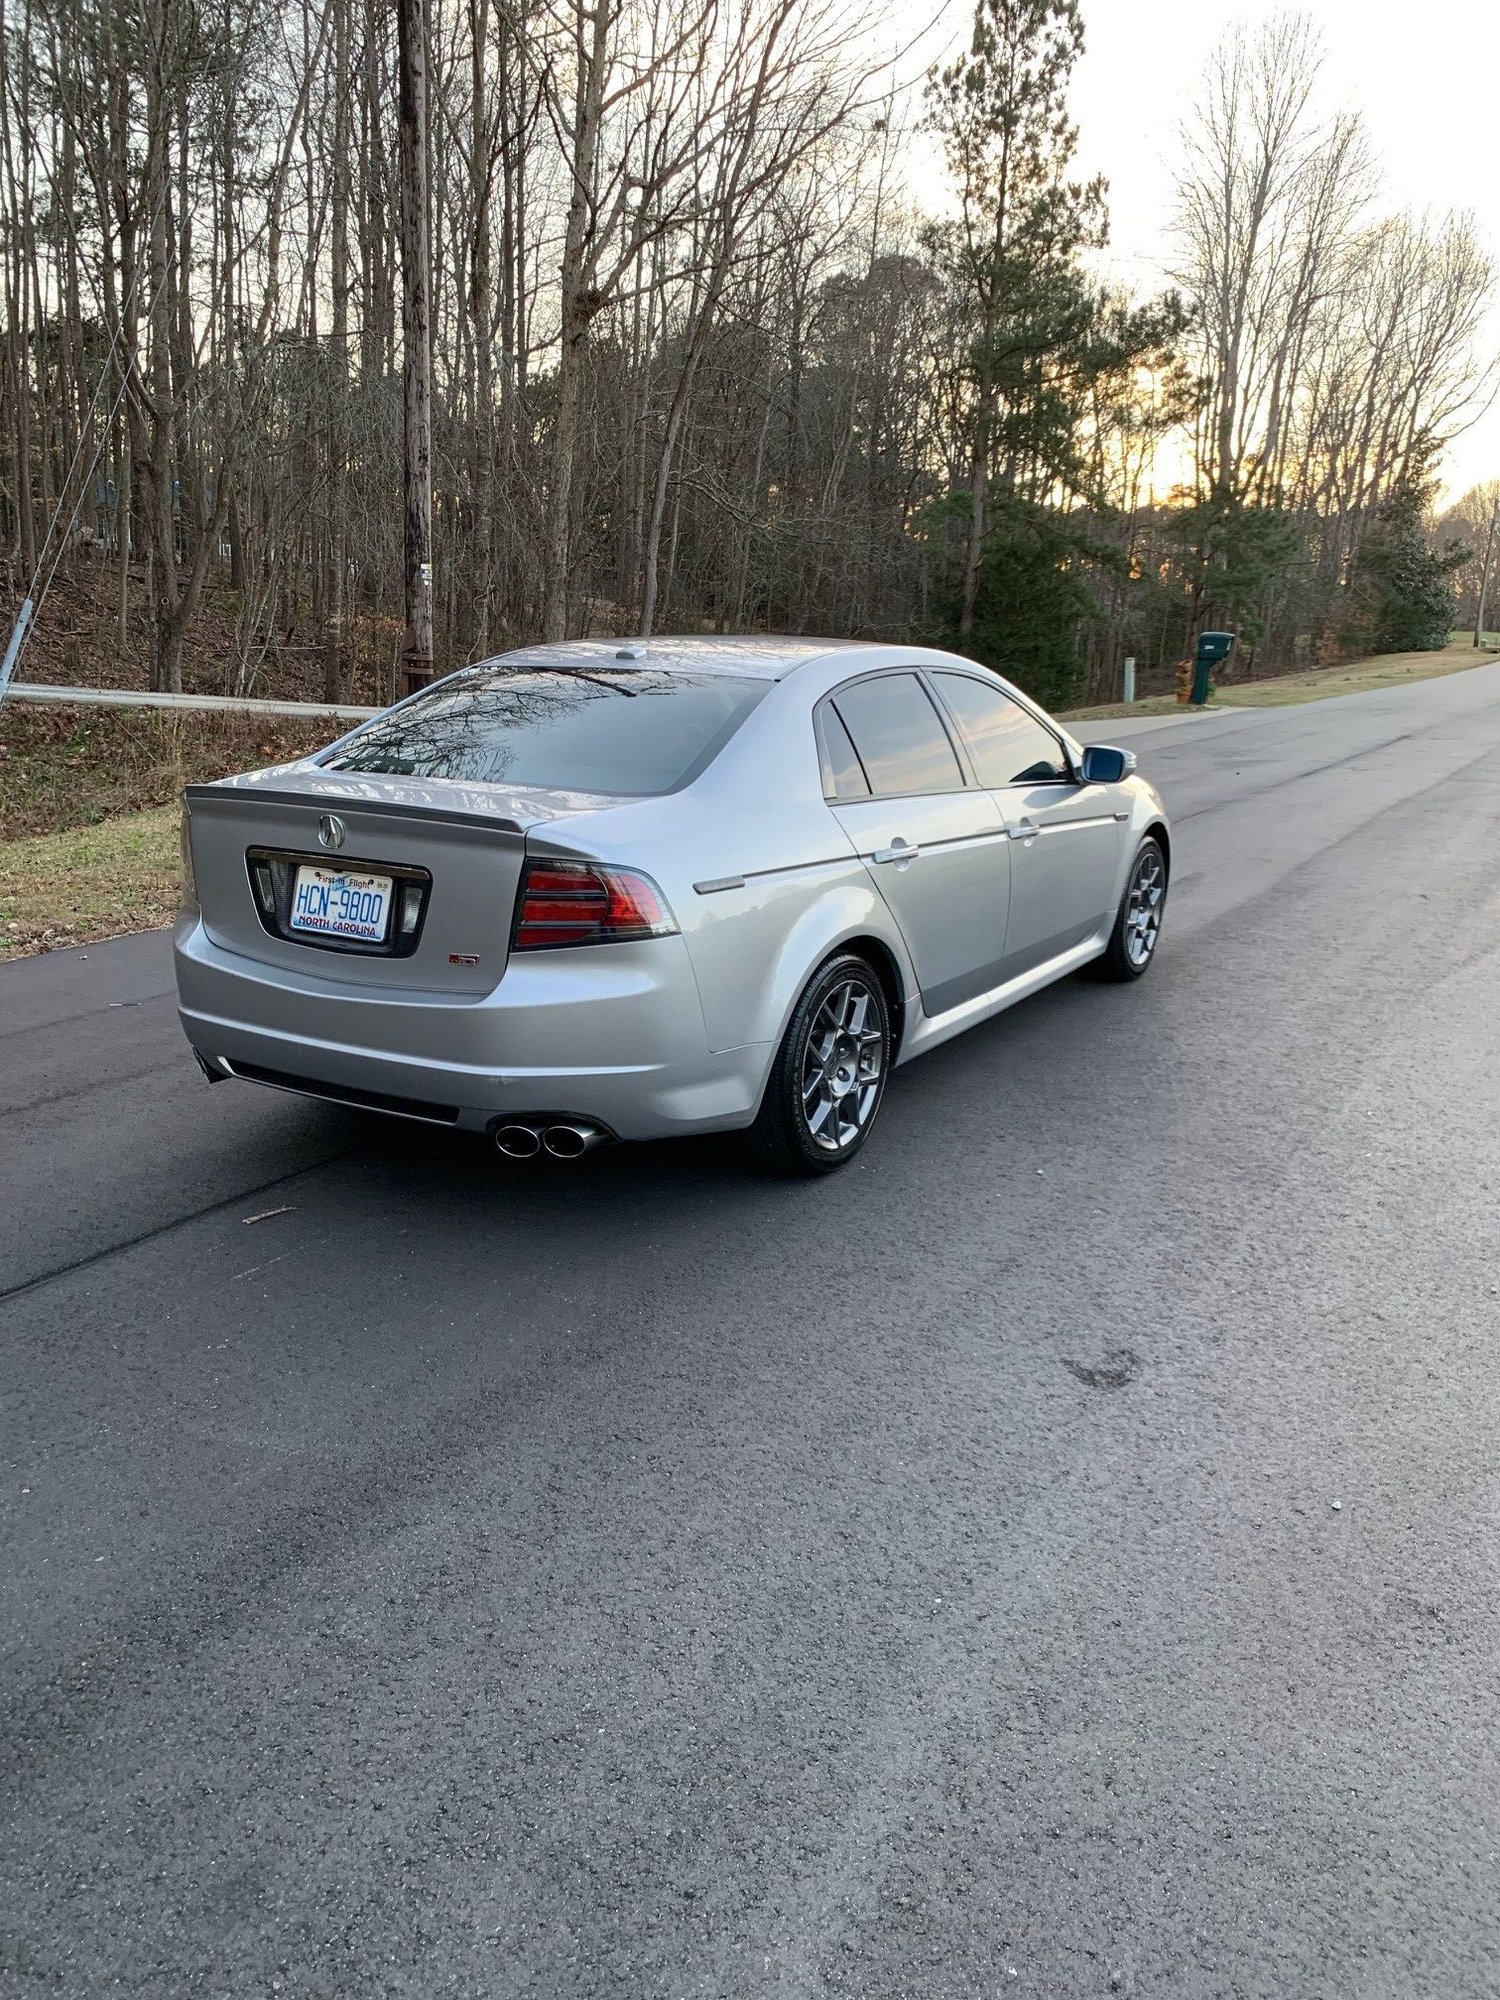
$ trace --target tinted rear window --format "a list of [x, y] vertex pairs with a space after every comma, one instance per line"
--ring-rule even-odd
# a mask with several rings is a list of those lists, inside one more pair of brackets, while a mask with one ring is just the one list
[[894, 795], [949, 791], [964, 787], [963, 774], [946, 731], [925, 690], [915, 675], [895, 673], [866, 679], [838, 691], [832, 698], [874, 794]]
[[822, 759], [825, 797], [840, 800], [870, 797], [870, 788], [847, 731], [831, 701], [824, 700], [818, 712], [818, 726]]
[[483, 669], [444, 682], [412, 703], [370, 722], [324, 762], [327, 769], [510, 784], [626, 796], [652, 796], [687, 782], [707, 764], [766, 691], [766, 683], [748, 678], [641, 670], [589, 672]]

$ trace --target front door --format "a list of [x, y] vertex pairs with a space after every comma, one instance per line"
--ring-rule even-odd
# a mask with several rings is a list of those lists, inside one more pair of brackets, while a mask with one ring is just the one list
[[846, 685], [819, 705], [818, 726], [829, 803], [874, 878], [907, 944], [928, 1016], [941, 1014], [1001, 983], [1008, 912], [1012, 846], [999, 810], [987, 791], [968, 782], [946, 725], [915, 672], [881, 672]]
[[1003, 976], [1015, 977], [1059, 956], [1098, 932], [1113, 907], [1128, 813], [1126, 802], [1114, 787], [1080, 784], [1060, 738], [995, 685], [963, 672], [938, 670], [932, 680], [960, 723], [973, 763], [1003, 819], [1009, 838], [1012, 878]]
[[1014, 887], [1005, 953], [1007, 977], [1016, 975], [1055, 958], [1099, 932], [1112, 905], [1126, 814], [1115, 810], [1112, 788], [1065, 783], [1019, 784], [993, 793], [1006, 822], [1010, 838]]

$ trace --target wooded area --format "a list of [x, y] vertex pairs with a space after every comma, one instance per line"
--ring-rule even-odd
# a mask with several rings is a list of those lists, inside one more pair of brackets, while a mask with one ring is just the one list
[[[1014, 674], [1046, 701], [1109, 697], [1127, 652], [1156, 686], [1199, 628], [1228, 624], [1261, 671], [1384, 642], [1419, 596], [1435, 630], [1456, 561], [1431, 556], [1425, 514], [1437, 452], [1491, 392], [1478, 340], [1494, 276], [1467, 220], [1386, 214], [1369, 141], [1354, 117], [1327, 110], [1313, 31], [1295, 18], [1219, 46], [1182, 153], [1170, 290], [1129, 300], [1097, 282], [1108, 190], [1074, 180], [1066, 91], [1083, 33], [1075, 0], [979, 0], [970, 46], [922, 87], [900, 89], [839, 0], [430, 0], [434, 626], [438, 671], [537, 635], [750, 628], [948, 640]], [[393, 692], [403, 620], [401, 221], [395, 13], [378, 0], [4, 0], [0, 536], [14, 599], [52, 568], [95, 605], [94, 654], [146, 660], [152, 686], [178, 688], [191, 634], [212, 628], [216, 683], [229, 693], [293, 686], [338, 700]], [[904, 169], [920, 122], [939, 134], [952, 185], [921, 212]]]

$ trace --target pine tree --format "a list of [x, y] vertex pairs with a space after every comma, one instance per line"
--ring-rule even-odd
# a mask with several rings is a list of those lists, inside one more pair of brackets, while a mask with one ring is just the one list
[[959, 219], [930, 233], [929, 246], [957, 289], [970, 327], [968, 520], [956, 622], [960, 639], [973, 632], [994, 479], [1006, 496], [1036, 495], [1048, 471], [1027, 431], [1042, 412], [1036, 394], [1048, 357], [1080, 339], [1089, 321], [1089, 300], [1075, 263], [1081, 247], [1103, 242], [1103, 182], [1080, 184], [1067, 179], [1077, 136], [1066, 115], [1067, 84], [1084, 42], [1078, 0], [977, 0], [970, 49], [929, 86], [933, 124], [943, 139], [960, 200]]
[[1451, 548], [1438, 555], [1430, 548], [1425, 525], [1429, 495], [1429, 485], [1418, 476], [1401, 481], [1380, 509], [1355, 561], [1352, 591], [1358, 608], [1350, 638], [1378, 652], [1439, 650], [1446, 645], [1457, 614], [1456, 596], [1448, 578], [1470, 558], [1467, 548]]

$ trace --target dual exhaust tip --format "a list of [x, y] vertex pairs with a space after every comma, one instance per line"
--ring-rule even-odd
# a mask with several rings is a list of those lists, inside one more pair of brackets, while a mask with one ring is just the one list
[[604, 1142], [608, 1135], [598, 1127], [579, 1122], [565, 1121], [539, 1125], [517, 1122], [502, 1124], [494, 1131], [493, 1138], [497, 1150], [506, 1157], [515, 1160], [532, 1159], [543, 1153], [559, 1160], [575, 1160]]

